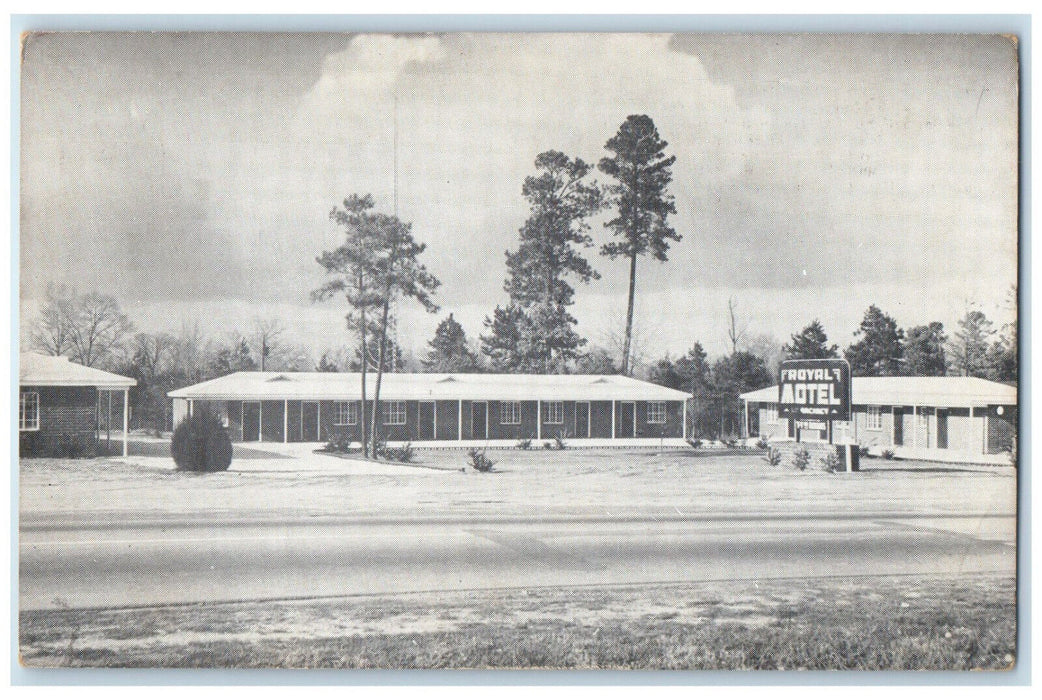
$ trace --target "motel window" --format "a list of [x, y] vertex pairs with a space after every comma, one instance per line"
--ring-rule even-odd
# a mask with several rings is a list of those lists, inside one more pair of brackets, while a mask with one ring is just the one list
[[923, 408], [918, 409], [918, 424], [920, 428], [928, 428], [929, 423], [928, 419], [929, 415], [929, 409]]
[[872, 430], [882, 430], [882, 423], [881, 410], [879, 406], [867, 406], [867, 429]]
[[521, 406], [520, 402], [500, 402], [500, 425], [518, 425], [521, 421]]
[[763, 418], [765, 423], [773, 424], [778, 422], [778, 410], [777, 405], [771, 404], [763, 407]]
[[388, 425], [404, 425], [406, 422], [406, 401], [389, 401], [382, 404], [382, 416], [383, 424]]
[[650, 424], [664, 424], [666, 421], [666, 403], [659, 401], [657, 402], [649, 402], [647, 405], [647, 422]]
[[39, 430], [39, 396], [37, 392], [21, 392], [19, 399], [19, 427], [20, 431], [32, 431]]
[[337, 402], [334, 406], [334, 425], [340, 426], [347, 425], [354, 425], [358, 423], [358, 405], [354, 402]]
[[551, 424], [559, 424], [563, 423], [563, 402], [559, 401], [551, 401], [543, 404], [544, 408], [544, 422]]

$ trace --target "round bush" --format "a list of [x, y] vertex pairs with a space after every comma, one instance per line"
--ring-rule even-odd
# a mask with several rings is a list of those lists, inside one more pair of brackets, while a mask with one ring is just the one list
[[217, 416], [207, 410], [197, 410], [181, 422], [174, 432], [171, 444], [171, 452], [178, 470], [204, 472], [215, 472], [228, 470], [232, 460], [232, 445], [229, 437]]

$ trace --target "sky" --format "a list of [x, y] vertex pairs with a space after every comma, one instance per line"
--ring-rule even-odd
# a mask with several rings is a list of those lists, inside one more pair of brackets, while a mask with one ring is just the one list
[[[998, 36], [697, 34], [442, 34], [438, 35], [65, 33], [32, 36], [22, 48], [20, 282], [22, 326], [34, 315], [49, 282], [113, 294], [142, 331], [174, 330], [196, 322], [205, 333], [248, 332], [256, 319], [279, 319], [292, 339], [316, 352], [347, 343], [343, 300], [313, 304], [309, 293], [324, 282], [316, 257], [342, 239], [328, 212], [351, 193], [371, 193], [379, 210], [400, 215], [428, 247], [422, 259], [441, 282], [434, 316], [405, 301], [398, 308], [402, 345], [421, 354], [438, 321], [451, 311], [473, 338], [497, 304], [504, 304], [505, 251], [515, 248], [527, 211], [520, 189], [538, 153], [552, 148], [593, 163], [608, 154], [603, 146], [629, 114], [651, 115], [675, 162], [671, 187], [677, 210], [670, 223], [683, 237], [663, 264], [643, 257], [638, 266], [635, 326], [648, 352], [680, 354], [699, 340], [712, 356], [727, 352], [728, 299], [748, 337], [772, 335], [783, 341], [817, 318], [834, 342], [845, 348], [870, 303], [908, 327], [940, 319], [951, 333], [968, 307], [980, 308], [999, 325], [1013, 319], [1006, 300], [1017, 270], [1017, 58], [1015, 44]], [[576, 287], [577, 330], [594, 344], [606, 344], [624, 328], [628, 266], [597, 254], [610, 237], [602, 215], [590, 221], [595, 246], [585, 251], [602, 279]]]

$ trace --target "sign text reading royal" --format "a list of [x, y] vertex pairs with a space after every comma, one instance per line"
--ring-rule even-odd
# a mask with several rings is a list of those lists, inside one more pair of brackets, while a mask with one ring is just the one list
[[781, 363], [779, 374], [779, 416], [803, 420], [836, 420], [845, 421], [850, 419], [850, 370], [848, 362], [841, 359], [825, 359], [821, 360], [787, 360]]

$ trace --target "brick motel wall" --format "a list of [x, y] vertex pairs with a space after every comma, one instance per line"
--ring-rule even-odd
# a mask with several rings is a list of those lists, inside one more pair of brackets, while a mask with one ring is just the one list
[[[560, 422], [549, 422], [549, 402], [543, 402], [541, 416], [538, 401], [520, 401], [519, 416], [502, 411], [502, 401], [439, 400], [422, 402], [408, 399], [405, 403], [405, 423], [396, 425], [381, 423], [381, 436], [391, 441], [439, 440], [446, 441], [481, 439], [500, 440], [541, 439], [548, 442], [560, 434], [566, 438], [612, 438], [612, 401], [562, 401]], [[360, 420], [350, 424], [336, 424], [337, 403], [350, 403], [356, 407], [355, 416], [361, 419], [361, 401], [310, 401], [290, 400], [287, 405], [282, 401], [213, 401], [195, 400], [195, 407], [210, 409], [225, 421], [232, 441], [283, 441], [285, 432], [289, 442], [341, 439], [360, 441], [362, 432]], [[648, 422], [648, 401], [616, 402], [616, 436], [620, 438], [645, 437], [681, 437], [683, 433], [683, 402], [665, 401], [664, 423]], [[366, 416], [371, 417], [373, 401], [367, 401]], [[518, 418], [516, 423], [503, 422], [508, 418]]]
[[98, 455], [97, 414], [98, 391], [93, 387], [40, 387], [22, 386], [20, 392], [36, 392], [39, 396], [39, 430], [19, 432], [19, 456], [24, 457], [92, 457]]

